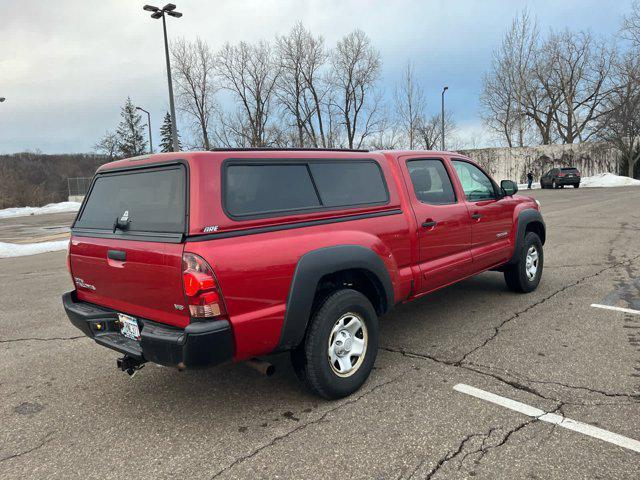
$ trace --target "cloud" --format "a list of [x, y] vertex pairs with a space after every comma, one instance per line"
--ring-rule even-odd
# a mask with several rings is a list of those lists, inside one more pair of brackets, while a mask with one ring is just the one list
[[[0, 0], [3, 26], [0, 30], [0, 44], [3, 48], [0, 64], [0, 95], [8, 98], [0, 107], [0, 153], [39, 148], [45, 152], [70, 152], [89, 151], [105, 130], [114, 128], [119, 119], [120, 108], [128, 94], [138, 104], [151, 111], [155, 135], [168, 104], [161, 22], [150, 18], [142, 9], [143, 2], [123, 0], [45, 2], [41, 0]], [[464, 0], [455, 2], [438, 0], [365, 1], [331, 0], [225, 0], [209, 1], [183, 0], [176, 3], [185, 16], [179, 19], [168, 18], [169, 38], [200, 36], [216, 49], [226, 42], [268, 40], [285, 33], [299, 20], [316, 34], [322, 34], [330, 46], [355, 27], [364, 30], [381, 52], [383, 59], [383, 88], [390, 99], [404, 62], [411, 59], [426, 91], [429, 111], [438, 111], [442, 85], [448, 84], [447, 105], [459, 124], [478, 123], [478, 99], [482, 75], [489, 66], [492, 48], [497, 44], [505, 28], [525, 2]], [[529, 4], [530, 10], [538, 17], [543, 28], [591, 28], [597, 33], [610, 34], [616, 31], [620, 15], [629, 9], [629, 2], [617, 2], [607, 6], [607, 15], [601, 15], [601, 2], [597, 0], [570, 0], [560, 3], [544, 0]]]

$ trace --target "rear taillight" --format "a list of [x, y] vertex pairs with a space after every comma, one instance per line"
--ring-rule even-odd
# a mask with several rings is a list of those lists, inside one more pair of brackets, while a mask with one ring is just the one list
[[576, 175], [578, 176], [582, 175], [580, 173], [580, 171], [576, 170]]
[[563, 177], [566, 175], [564, 173], [560, 173], [559, 172], [558, 177]]
[[202, 258], [196, 254], [185, 252], [182, 257], [183, 269], [183, 285], [185, 295], [189, 309], [191, 318], [213, 318], [225, 315], [226, 311], [223, 299], [214, 274], [212, 269], [208, 263]]

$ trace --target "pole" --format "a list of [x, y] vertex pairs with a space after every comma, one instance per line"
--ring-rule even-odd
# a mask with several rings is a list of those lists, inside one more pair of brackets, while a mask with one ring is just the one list
[[151, 125], [150, 114], [148, 111], [144, 110], [147, 115], [148, 119], [148, 129], [149, 139], [150, 149], [150, 153], [153, 154], [152, 133]]
[[150, 112], [136, 105], [136, 109], [145, 112], [148, 118], [148, 123], [147, 121], [149, 139], [150, 153], [153, 154], [152, 135]]
[[171, 123], [172, 138], [173, 144], [173, 149], [176, 153], [179, 150], [176, 121], [173, 92], [172, 83], [170, 61], [168, 43], [166, 25], [164, 11], [162, 15], [166, 62], [167, 73], [170, 105]]
[[444, 95], [448, 88], [449, 87], [445, 86], [442, 92], [441, 97], [441, 150], [444, 151], [445, 149], [445, 118], [444, 99]]

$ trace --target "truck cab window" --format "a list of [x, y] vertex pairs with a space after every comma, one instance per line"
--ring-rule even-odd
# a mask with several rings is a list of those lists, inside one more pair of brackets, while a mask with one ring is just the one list
[[468, 201], [472, 202], [477, 201], [495, 199], [496, 195], [493, 183], [489, 177], [476, 166], [468, 162], [453, 160], [453, 165], [459, 178]]
[[427, 159], [423, 160], [411, 160], [407, 162], [407, 167], [414, 189], [416, 197], [420, 202], [435, 205], [440, 205], [456, 203], [456, 198], [451, 180], [441, 160], [433, 159]]

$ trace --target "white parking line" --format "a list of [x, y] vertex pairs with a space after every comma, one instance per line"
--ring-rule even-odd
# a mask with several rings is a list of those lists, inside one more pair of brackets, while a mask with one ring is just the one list
[[508, 398], [504, 397], [464, 384], [458, 384], [453, 387], [455, 390], [518, 412], [545, 422], [551, 423], [567, 429], [593, 437], [636, 452], [640, 453], [640, 441], [617, 434], [588, 424], [573, 420], [558, 414], [548, 413], [542, 410]]
[[633, 314], [640, 315], [640, 311], [638, 310], [612, 306], [599, 304], [591, 304], [591, 307], [604, 309], [617, 311], [627, 313]]

